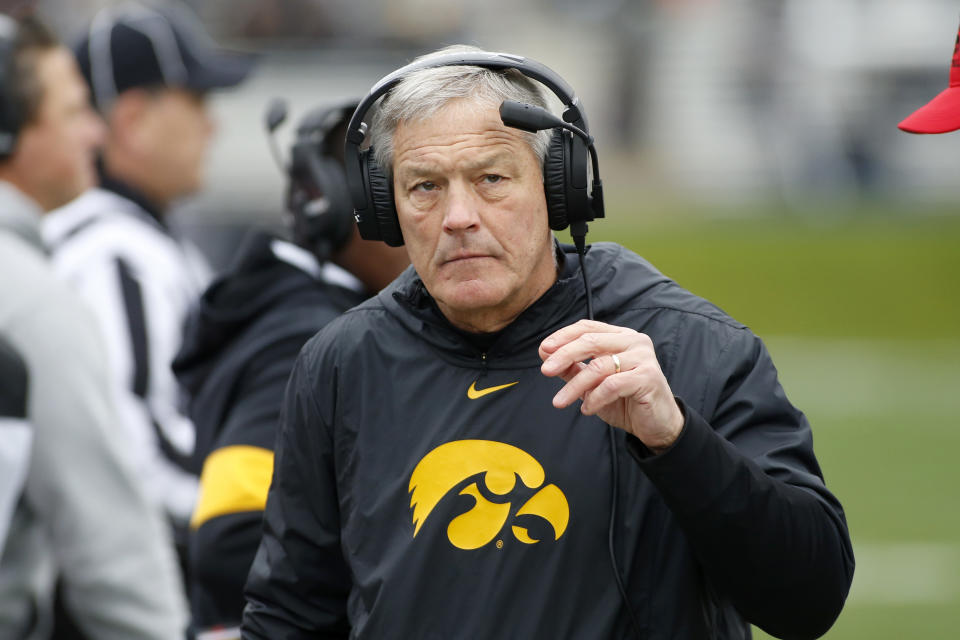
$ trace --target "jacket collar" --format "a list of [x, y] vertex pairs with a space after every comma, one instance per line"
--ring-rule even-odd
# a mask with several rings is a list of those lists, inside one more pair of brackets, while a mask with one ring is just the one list
[[39, 204], [12, 184], [5, 181], [0, 181], [0, 228], [8, 229], [38, 249], [44, 250], [40, 229], [43, 212]]
[[101, 189], [112, 192], [137, 204], [140, 208], [151, 216], [157, 223], [166, 228], [164, 220], [164, 212], [141, 191], [133, 186], [109, 174], [102, 166], [99, 167], [100, 175], [100, 185]]
[[[526, 366], [540, 366], [536, 346], [548, 335], [557, 329], [586, 316], [585, 292], [574, 247], [557, 245], [560, 273], [556, 282], [538, 299], [493, 338], [486, 352], [486, 364], [491, 368]], [[461, 363], [480, 361], [481, 351], [476, 342], [468, 339], [444, 317], [413, 267], [409, 267], [393, 284], [379, 294], [379, 300], [406, 326], [448, 357]]]
[[[497, 335], [486, 351], [485, 366], [492, 369], [539, 366], [538, 346], [540, 342], [552, 332], [586, 317], [586, 296], [580, 263], [573, 245], [558, 245], [562, 259], [559, 278], [543, 295]], [[628, 310], [652, 309], [681, 304], [687, 294], [640, 256], [615, 243], [601, 242], [589, 246], [585, 259], [592, 292], [595, 319], [606, 322], [614, 321]], [[441, 357], [461, 366], [480, 366], [481, 352], [445, 319], [411, 266], [393, 283], [376, 297], [376, 301], [412, 333], [432, 346]]]

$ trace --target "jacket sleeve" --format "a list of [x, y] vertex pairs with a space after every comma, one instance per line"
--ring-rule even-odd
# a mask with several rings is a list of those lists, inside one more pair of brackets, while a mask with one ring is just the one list
[[29, 419], [35, 431], [31, 461], [25, 487], [25, 501], [44, 528], [62, 580], [65, 603], [86, 635], [105, 640], [167, 640], [181, 636], [186, 626], [186, 612], [179, 573], [165, 522], [146, 498], [125, 455], [129, 447], [114, 412], [100, 344], [92, 318], [68, 292], [57, 289], [10, 331], [11, 340], [22, 352], [30, 373]]
[[214, 429], [220, 432], [214, 450], [206, 457], [200, 480], [200, 492], [191, 523], [190, 554], [192, 583], [191, 600], [194, 624], [200, 631], [215, 626], [239, 627], [245, 602], [243, 589], [261, 537], [261, 523], [271, 481], [281, 405], [285, 386], [298, 350], [294, 345], [280, 345], [284, 348], [265, 351], [248, 363], [246, 374], [233, 392], [235, 399], [222, 425], [205, 425], [198, 422], [198, 429]]
[[274, 474], [265, 509], [262, 538], [249, 575], [245, 593], [247, 600], [242, 626], [242, 638], [249, 639], [346, 638], [349, 632], [346, 610], [351, 581], [340, 547], [339, 505], [334, 471], [333, 446], [330, 425], [335, 407], [319, 405], [314, 389], [334, 389], [336, 384], [332, 367], [315, 368], [308, 365], [312, 341], [298, 359], [288, 385], [281, 416], [281, 429], [276, 448]]
[[839, 502], [826, 488], [814, 454], [810, 429], [805, 416], [789, 403], [777, 379], [777, 373], [762, 342], [746, 330], [738, 330], [719, 354], [705, 396], [715, 398], [702, 406], [716, 405], [707, 420], [681, 400], [686, 419], [683, 433], [670, 449], [655, 457], [636, 438], [628, 437], [628, 448], [657, 487], [683, 529], [713, 588], [748, 620], [774, 636], [788, 638], [816, 638], [827, 631], [841, 611], [852, 580], [854, 560], [845, 518]]

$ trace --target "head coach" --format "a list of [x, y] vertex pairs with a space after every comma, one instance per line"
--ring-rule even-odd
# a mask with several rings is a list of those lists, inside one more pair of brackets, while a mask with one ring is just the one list
[[[603, 215], [598, 162], [582, 104], [564, 80], [542, 64], [517, 56], [457, 47], [426, 56], [382, 79], [360, 103], [348, 127], [346, 149], [348, 177], [361, 234], [406, 246], [413, 266], [376, 297], [341, 316], [304, 347], [289, 383], [261, 544], [248, 580], [242, 637], [477, 638], [748, 638], [752, 623], [781, 638], [812, 638], [823, 634], [839, 615], [853, 576], [853, 556], [842, 507], [823, 483], [806, 418], [786, 398], [769, 355], [758, 337], [714, 306], [682, 289], [637, 255], [613, 243], [599, 243], [584, 251], [585, 223]], [[547, 111], [539, 84], [548, 87], [564, 104], [563, 120]], [[569, 226], [577, 248], [558, 245], [551, 231]], [[379, 100], [369, 128], [364, 119]]]

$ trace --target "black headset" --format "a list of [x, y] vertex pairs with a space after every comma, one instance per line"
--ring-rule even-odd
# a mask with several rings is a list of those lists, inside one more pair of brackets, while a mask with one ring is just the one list
[[353, 210], [346, 184], [342, 159], [342, 144], [348, 118], [358, 105], [355, 99], [316, 107], [303, 117], [297, 127], [288, 162], [283, 159], [276, 143], [274, 132], [286, 119], [288, 111], [286, 101], [278, 98], [272, 101], [265, 114], [265, 124], [271, 149], [278, 166], [287, 179], [286, 208], [290, 217], [289, 225], [295, 243], [313, 253], [320, 261], [324, 261], [347, 244], [353, 235]]
[[299, 245], [310, 250], [322, 261], [346, 245], [353, 234], [353, 209], [346, 185], [340, 145], [342, 138], [333, 134], [344, 129], [348, 119], [358, 105], [355, 99], [345, 102], [318, 107], [307, 113], [301, 120], [296, 131], [296, 137], [291, 149], [286, 205], [293, 218], [293, 239]]
[[[382, 78], [359, 103], [349, 123], [345, 145], [346, 174], [354, 209], [354, 216], [362, 238], [369, 240], [382, 240], [392, 247], [404, 244], [394, 202], [392, 182], [375, 160], [372, 148], [360, 149], [369, 128], [363, 118], [376, 101], [409, 74], [423, 69], [446, 66], [474, 66], [497, 70], [514, 69], [546, 86], [561, 100], [565, 108], [562, 121], [539, 107], [505, 102], [500, 111], [505, 124], [529, 131], [553, 129], [544, 166], [544, 184], [550, 229], [561, 230], [569, 226], [575, 239], [579, 230], [586, 234], [586, 223], [604, 215], [602, 195], [595, 151], [581, 103], [571, 88], [560, 76], [544, 65], [531, 59], [510, 54], [477, 51], [444, 54], [409, 64]], [[593, 189], [589, 194], [587, 177], [588, 149], [593, 161]]]
[[12, 18], [0, 13], [0, 159], [4, 159], [10, 156], [14, 151], [20, 131], [23, 125], [23, 118], [21, 101], [14, 93], [10, 85], [15, 72], [14, 65], [14, 59], [19, 30], [19, 24]]

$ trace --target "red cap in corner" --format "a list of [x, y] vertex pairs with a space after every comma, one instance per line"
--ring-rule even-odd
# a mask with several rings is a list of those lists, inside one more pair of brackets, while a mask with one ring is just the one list
[[930, 101], [899, 123], [898, 127], [902, 130], [910, 133], [927, 134], [945, 133], [960, 129], [960, 31], [958, 31], [953, 54], [949, 78], [949, 86]]

